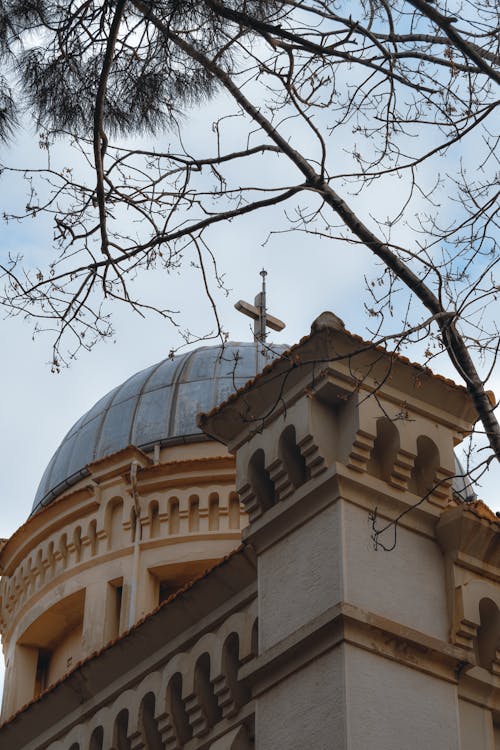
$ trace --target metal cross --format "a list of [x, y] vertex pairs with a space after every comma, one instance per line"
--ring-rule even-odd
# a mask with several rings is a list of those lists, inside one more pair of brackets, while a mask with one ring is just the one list
[[286, 324], [279, 319], [271, 315], [267, 312], [266, 297], [266, 280], [267, 272], [263, 268], [260, 273], [262, 280], [262, 290], [255, 298], [253, 305], [240, 299], [235, 305], [236, 309], [254, 320], [254, 341], [265, 343], [267, 336], [266, 327], [276, 331], [280, 331], [284, 329]]

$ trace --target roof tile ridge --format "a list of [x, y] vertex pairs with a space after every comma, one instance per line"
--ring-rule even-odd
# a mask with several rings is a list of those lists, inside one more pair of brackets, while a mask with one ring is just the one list
[[[291, 355], [302, 345], [308, 342], [317, 331], [312, 331], [311, 333], [304, 336], [295, 344], [274, 359], [252, 378], [234, 392], [225, 400], [206, 413], [200, 412], [197, 416], [197, 423], [201, 430], [206, 419], [216, 414], [239, 396], [246, 392], [256, 383], [278, 365], [278, 363], [286, 359], [292, 362], [292, 367], [294, 361]], [[440, 374], [436, 373], [429, 367], [410, 360], [405, 356], [392, 351], [381, 345], [374, 342], [367, 341], [358, 334], [353, 333], [344, 327], [341, 332], [346, 334], [349, 338], [375, 350], [383, 352], [396, 360], [411, 367], [416, 368], [432, 377], [444, 382], [458, 390], [467, 392], [466, 387]]]

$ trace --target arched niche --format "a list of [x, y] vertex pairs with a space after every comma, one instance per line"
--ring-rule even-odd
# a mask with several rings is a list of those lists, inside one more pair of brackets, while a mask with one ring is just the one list
[[222, 657], [222, 670], [227, 682], [232, 700], [232, 710], [224, 715], [230, 715], [235, 712], [250, 699], [250, 694], [248, 689], [242, 683], [238, 681], [238, 673], [240, 665], [239, 653], [240, 653], [239, 633], [233, 632], [226, 639], [223, 646]]
[[274, 484], [265, 465], [265, 455], [263, 449], [259, 448], [254, 453], [250, 459], [248, 466], [248, 476], [250, 484], [260, 506], [262, 511], [266, 511], [275, 504], [275, 489]]
[[208, 653], [204, 653], [198, 659], [195, 668], [194, 679], [195, 691], [204, 716], [206, 720], [208, 727], [212, 727], [223, 717], [217, 701], [210, 678], [210, 657]]
[[259, 652], [258, 648], [259, 626], [258, 617], [253, 624], [251, 634], [251, 646], [252, 656], [255, 657], [257, 656]]
[[229, 496], [228, 505], [229, 529], [240, 529], [240, 500], [238, 494], [235, 492], [231, 492]]
[[180, 529], [179, 499], [176, 497], [170, 497], [168, 503], [168, 516], [169, 534], [171, 535], [178, 534]]
[[198, 495], [195, 494], [190, 496], [189, 500], [188, 509], [188, 528], [190, 532], [196, 532], [199, 530], [200, 520], [199, 499]]
[[310, 477], [310, 472], [302, 455], [296, 439], [296, 431], [294, 425], [288, 425], [282, 433], [279, 439], [278, 452], [280, 458], [284, 466], [290, 481], [295, 488], [302, 486]]
[[123, 532], [123, 499], [120, 497], [114, 497], [107, 504], [105, 512], [105, 529], [108, 541], [107, 544], [109, 550], [122, 538]]
[[182, 745], [190, 740], [192, 736], [192, 731], [182, 697], [182, 675], [177, 671], [170, 679], [167, 685], [165, 699], [167, 712], [170, 716], [178, 744]]
[[157, 500], [154, 500], [150, 502], [148, 510], [148, 515], [150, 531], [150, 538], [157, 538], [160, 534], [159, 504]]
[[73, 532], [72, 539], [74, 550], [75, 558], [75, 562], [78, 563], [81, 557], [82, 543], [82, 531], [81, 526], [76, 526]]
[[209, 530], [214, 531], [219, 529], [219, 497], [218, 493], [214, 492], [209, 495], [208, 519], [209, 523]]
[[367, 467], [367, 471], [373, 475], [385, 481], [389, 481], [391, 477], [398, 452], [400, 448], [400, 439], [398, 430], [394, 423], [388, 417], [382, 417], [377, 420], [376, 427], [376, 436], [373, 447], [371, 458]]
[[497, 650], [500, 649], [500, 610], [496, 603], [490, 598], [483, 598], [479, 603], [479, 611], [480, 625], [478, 629], [476, 643], [476, 656], [479, 666], [491, 670], [493, 661], [495, 660]]
[[89, 744], [89, 750], [103, 750], [103, 734], [104, 736], [102, 725], [94, 729], [91, 736]]
[[140, 717], [143, 736], [148, 750], [164, 750], [164, 745], [162, 741], [155, 716], [156, 699], [154, 693], [148, 692], [144, 697], [141, 703], [140, 712]]
[[91, 556], [94, 556], [97, 552], [97, 523], [96, 519], [92, 519], [88, 526], [87, 534], [90, 544]]
[[440, 464], [440, 458], [439, 451], [435, 443], [428, 437], [424, 435], [418, 437], [417, 442], [417, 452], [409, 483], [409, 490], [422, 497], [428, 494], [432, 490], [435, 485], [437, 472]]
[[129, 714], [127, 709], [122, 709], [117, 716], [114, 724], [113, 743], [116, 750], [131, 750], [131, 744], [128, 738], [128, 728]]
[[85, 599], [85, 590], [81, 589], [57, 602], [30, 624], [16, 644], [16, 671], [19, 671], [19, 679], [32, 684], [32, 697], [35, 697], [70, 671], [82, 656], [81, 644]]

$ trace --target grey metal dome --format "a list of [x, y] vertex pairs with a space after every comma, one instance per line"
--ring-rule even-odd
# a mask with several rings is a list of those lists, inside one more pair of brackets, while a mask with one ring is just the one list
[[452, 488], [455, 498], [460, 502], [468, 503], [477, 500], [477, 497], [472, 484], [470, 477], [464, 469], [456, 454], [454, 458], [455, 464], [455, 475], [452, 480]]
[[[32, 515], [53, 501], [61, 492], [89, 474], [87, 465], [132, 444], [148, 452], [156, 444], [202, 441], [207, 439], [195, 424], [198, 412], [207, 412], [256, 375], [268, 362], [261, 353], [262, 346], [256, 343], [231, 343], [226, 344], [223, 349], [219, 346], [202, 347], [174, 358], [168, 358], [135, 374], [98, 401], [69, 431], [54, 454], [43, 475], [34, 500]], [[458, 499], [466, 502], [475, 499], [473, 488], [458, 459], [456, 459], [456, 476], [453, 481], [453, 490]], [[286, 350], [287, 346], [272, 346], [273, 355], [277, 356]]]
[[[88, 474], [87, 465], [132, 444], [146, 451], [156, 444], [187, 442], [207, 439], [196, 425], [196, 414], [208, 411], [223, 401], [234, 391], [256, 375], [268, 362], [261, 353], [262, 345], [255, 343], [231, 343], [224, 346], [206, 346], [173, 358], [168, 358], [135, 374], [101, 399], [70, 429], [53, 456], [44, 473], [38, 488], [32, 510], [32, 515], [51, 502], [64, 490]], [[287, 347], [283, 346], [273, 347], [274, 355], [280, 355]]]

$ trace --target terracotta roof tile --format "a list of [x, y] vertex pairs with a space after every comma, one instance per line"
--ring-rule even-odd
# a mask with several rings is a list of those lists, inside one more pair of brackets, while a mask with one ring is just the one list
[[480, 518], [488, 520], [500, 525], [500, 519], [496, 515], [494, 511], [490, 509], [488, 505], [484, 501], [479, 500], [469, 503], [465, 503], [463, 506], [465, 512], [469, 512]]
[[[316, 330], [303, 337], [295, 344], [265, 367], [262, 371], [234, 392], [224, 401], [206, 413], [198, 413], [197, 418], [198, 426], [202, 427], [207, 419], [223, 410], [227, 405], [249, 390], [254, 384], [258, 382], [267, 374], [277, 367], [280, 362], [287, 359], [295, 366], [301, 363], [293, 355], [296, 350], [316, 335]], [[420, 363], [412, 361], [406, 356], [387, 350], [384, 346], [367, 341], [357, 334], [351, 332], [345, 328], [341, 328], [342, 332], [348, 336], [354, 341], [362, 344], [363, 348], [384, 353], [398, 361], [416, 369], [421, 373], [437, 379], [462, 392], [467, 392], [466, 387], [456, 383], [451, 379], [437, 373]]]
[[487, 520], [500, 526], [500, 519], [492, 509], [482, 500], [477, 500], [470, 502], [460, 502], [454, 499], [444, 508], [443, 513], [452, 508], [460, 507], [465, 512], [472, 514], [478, 518]]

